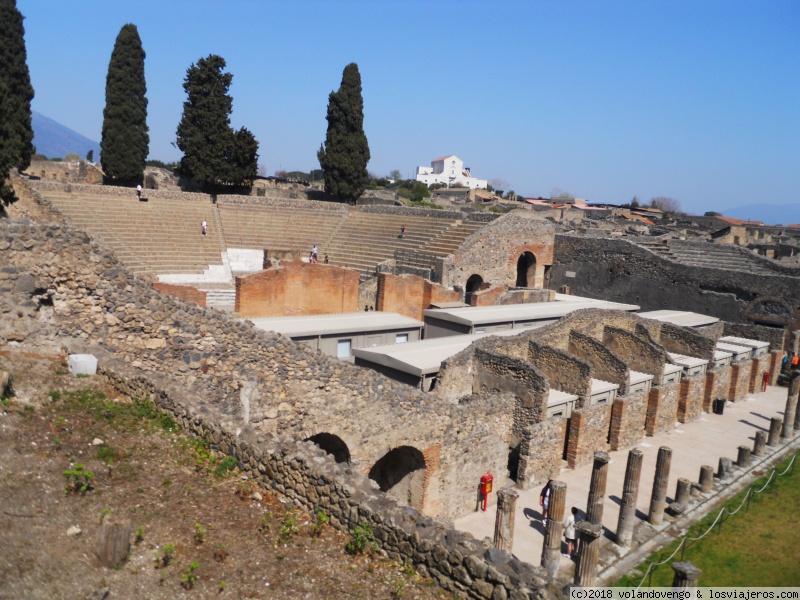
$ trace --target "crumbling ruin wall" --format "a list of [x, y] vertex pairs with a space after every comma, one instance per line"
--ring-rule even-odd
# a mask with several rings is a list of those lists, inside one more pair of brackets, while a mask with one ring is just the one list
[[542, 373], [549, 379], [551, 388], [579, 396], [579, 407], [589, 400], [591, 392], [591, 381], [592, 373], [589, 365], [564, 352], [549, 346], [542, 345], [534, 341], [530, 341], [528, 346], [529, 350], [528, 360]]
[[663, 348], [650, 341], [628, 331], [609, 326], [604, 329], [603, 343], [618, 356], [635, 370], [654, 375], [653, 383], [659, 386], [663, 378], [664, 368], [665, 363], [671, 362]]
[[618, 395], [612, 405], [609, 439], [610, 450], [618, 450], [634, 446], [645, 436], [645, 426], [649, 397], [649, 393], [643, 389], [634, 393], [623, 396]]
[[750, 360], [744, 360], [742, 361], [735, 361], [731, 364], [729, 390], [726, 397], [731, 401], [739, 401], [744, 399], [749, 390], [750, 383], [751, 369], [752, 365]]
[[639, 327], [646, 327], [654, 339], [668, 352], [709, 360], [713, 360], [716, 344], [715, 340], [686, 327], [682, 327], [669, 323], [652, 320], [647, 321], [638, 325], [636, 331], [640, 332]]
[[574, 410], [571, 415], [568, 434], [567, 451], [567, 462], [569, 467], [573, 468], [590, 462], [593, 458], [595, 452], [610, 450], [608, 441], [610, 421], [612, 407], [605, 404], [587, 406]]
[[677, 420], [682, 423], [698, 420], [702, 414], [703, 406], [705, 384], [706, 378], [704, 374], [698, 374], [690, 377], [685, 376], [680, 380], [678, 396], [677, 416]]
[[176, 285], [159, 282], [153, 282], [153, 287], [160, 292], [173, 296], [187, 302], [195, 304], [201, 307], [206, 307], [206, 293], [193, 287], [189, 286]]
[[523, 489], [529, 489], [535, 485], [556, 477], [561, 470], [566, 434], [567, 420], [561, 417], [553, 417], [527, 427], [523, 434], [520, 446], [517, 486]]
[[626, 394], [630, 384], [630, 372], [627, 364], [612, 352], [609, 348], [593, 338], [573, 330], [569, 334], [569, 352], [578, 357], [592, 368], [594, 377], [616, 384], [620, 386], [620, 393]]
[[725, 366], [712, 368], [710, 365], [706, 373], [706, 384], [704, 393], [703, 410], [707, 412], [712, 412], [712, 403], [715, 398], [722, 397], [730, 401], [729, 397], [731, 374], [731, 366]]
[[647, 435], [652, 436], [672, 430], [677, 419], [680, 381], [659, 385], [655, 385], [651, 387], [649, 394], [645, 427]]
[[759, 340], [769, 342], [771, 349], [783, 351], [788, 349], [788, 330], [785, 329], [754, 324], [723, 322], [723, 336], [733, 336]]
[[[555, 236], [555, 256], [549, 287], [556, 289], [567, 284], [574, 293], [615, 301], [639, 304], [643, 310], [681, 310], [713, 315], [725, 321], [744, 323], [748, 322], [747, 310], [761, 298], [777, 298], [797, 314], [800, 309], [800, 278], [795, 270], [775, 266], [775, 274], [763, 275], [747, 272], [686, 265], [667, 260], [624, 240], [594, 238], [560, 234]], [[797, 329], [800, 325], [792, 324], [789, 329]]]

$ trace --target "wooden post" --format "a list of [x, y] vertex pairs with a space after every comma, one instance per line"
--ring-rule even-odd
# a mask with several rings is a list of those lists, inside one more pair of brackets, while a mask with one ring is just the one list
[[130, 549], [130, 540], [132, 528], [132, 522], [129, 520], [121, 520], [105, 519], [101, 526], [98, 537], [98, 544], [97, 555], [101, 565], [109, 568], [122, 563], [127, 559]]

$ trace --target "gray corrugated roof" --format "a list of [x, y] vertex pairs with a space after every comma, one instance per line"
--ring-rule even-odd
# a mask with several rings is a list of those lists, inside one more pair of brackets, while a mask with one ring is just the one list
[[301, 337], [308, 336], [404, 329], [418, 329], [424, 326], [423, 322], [400, 314], [376, 311], [365, 312], [287, 317], [273, 317], [247, 318], [259, 329], [275, 332], [290, 337]]

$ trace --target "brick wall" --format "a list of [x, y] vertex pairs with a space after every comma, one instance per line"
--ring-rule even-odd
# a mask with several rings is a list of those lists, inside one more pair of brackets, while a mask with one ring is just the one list
[[206, 293], [190, 286], [186, 286], [176, 285], [158, 282], [153, 282], [153, 287], [160, 292], [171, 295], [184, 301], [192, 303], [202, 307], [206, 307]]
[[722, 397], [729, 399], [731, 372], [731, 366], [727, 366], [715, 369], [708, 369], [706, 375], [706, 384], [704, 393], [703, 410], [711, 413], [713, 400], [718, 397]]
[[597, 405], [574, 410], [571, 416], [568, 435], [567, 452], [567, 461], [570, 469], [592, 461], [594, 453], [598, 451], [606, 451], [610, 448], [608, 443], [610, 419], [612, 407], [608, 405]]
[[378, 286], [376, 309], [382, 311], [399, 313], [416, 319], [423, 320], [423, 310], [429, 308], [432, 303], [445, 302], [455, 302], [460, 300], [460, 294], [453, 290], [449, 290], [440, 285], [415, 275], [402, 275], [398, 276], [387, 273], [379, 273], [377, 278]]
[[743, 400], [748, 391], [750, 385], [751, 361], [747, 360], [748, 361], [736, 362], [731, 365], [731, 372], [730, 376], [729, 389], [727, 393], [727, 398], [734, 402]]
[[357, 271], [318, 263], [314, 264], [297, 261], [291, 261], [255, 274], [236, 278], [236, 296], [235, 311], [240, 315], [246, 317], [289, 316], [354, 312], [358, 310], [359, 276]]
[[617, 450], [633, 446], [639, 442], [645, 435], [645, 425], [648, 403], [648, 392], [643, 390], [626, 396], [617, 396], [612, 406], [610, 428], [609, 442], [611, 450]]
[[691, 377], [684, 377], [680, 380], [679, 387], [677, 416], [677, 420], [682, 423], [698, 420], [703, 411], [705, 387], [706, 379], [705, 375], [695, 375]]
[[649, 394], [645, 427], [647, 435], [652, 436], [661, 433], [669, 431], [673, 428], [677, 419], [679, 390], [680, 382], [676, 382], [664, 385], [652, 387]]

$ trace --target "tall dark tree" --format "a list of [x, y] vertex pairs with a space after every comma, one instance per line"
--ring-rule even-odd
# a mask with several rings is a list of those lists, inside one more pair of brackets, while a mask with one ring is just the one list
[[105, 176], [114, 183], [133, 185], [142, 182], [149, 146], [148, 126], [146, 122], [148, 101], [146, 97], [146, 86], [144, 68], [145, 55], [136, 25], [126, 24], [121, 29], [117, 37], [108, 68], [106, 83], [106, 98], [101, 143], [101, 163]]
[[258, 142], [249, 130], [241, 128], [237, 133], [230, 128], [230, 114], [232, 110], [232, 98], [227, 94], [232, 81], [232, 74], [225, 72], [226, 62], [221, 56], [210, 55], [189, 66], [183, 86], [188, 96], [183, 108], [183, 115], [177, 129], [177, 146], [184, 154], [180, 166], [181, 174], [194, 179], [209, 191], [219, 191], [225, 185], [242, 185], [252, 180], [257, 173], [258, 157]]
[[13, 188], [5, 181], [11, 169], [16, 168], [21, 170], [28, 167], [34, 150], [32, 143], [33, 135], [30, 104], [34, 94], [27, 65], [24, 35], [23, 17], [16, 7], [16, 0], [0, 0], [0, 205], [7, 205], [16, 200]]
[[339, 91], [330, 93], [326, 119], [328, 123], [326, 139], [318, 152], [318, 159], [324, 173], [325, 191], [343, 201], [354, 202], [365, 190], [369, 177], [366, 166], [370, 158], [368, 143], [363, 127], [363, 104], [361, 79], [357, 64], [351, 63], [345, 67]]

